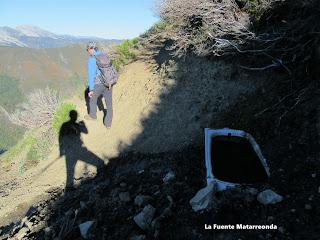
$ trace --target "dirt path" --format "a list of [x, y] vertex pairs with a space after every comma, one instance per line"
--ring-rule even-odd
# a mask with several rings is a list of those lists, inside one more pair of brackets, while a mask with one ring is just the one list
[[[85, 146], [88, 150], [96, 155], [107, 163], [108, 158], [116, 156], [122, 147], [130, 144], [142, 130], [141, 121], [150, 114], [158, 100], [162, 90], [160, 81], [152, 73], [151, 66], [139, 61], [127, 66], [124, 70], [118, 83], [113, 92], [114, 100], [114, 115], [112, 129], [106, 129], [102, 123], [103, 116], [103, 112], [98, 112], [98, 121], [94, 122], [85, 122], [88, 130], [88, 134], [82, 134], [82, 139]], [[0, 189], [3, 193], [0, 200], [0, 225], [4, 225], [17, 218], [22, 217], [32, 204], [45, 197], [50, 189], [57, 187], [64, 187], [66, 179], [66, 166], [64, 157], [59, 157], [59, 150], [56, 146], [48, 157], [47, 161], [42, 161], [37, 167], [29, 170], [22, 176], [14, 176], [1, 178]], [[75, 179], [81, 179], [86, 171], [91, 174], [95, 174], [95, 167], [89, 166], [78, 161], [75, 173]], [[86, 106], [84, 100], [76, 97], [73, 101], [76, 103], [79, 116], [78, 120], [82, 120], [86, 112]]]

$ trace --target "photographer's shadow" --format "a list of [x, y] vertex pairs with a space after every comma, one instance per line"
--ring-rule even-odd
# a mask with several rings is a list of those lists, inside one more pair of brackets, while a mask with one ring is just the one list
[[94, 165], [97, 169], [97, 176], [103, 175], [105, 166], [103, 160], [93, 153], [86, 148], [81, 138], [81, 133], [88, 134], [88, 129], [83, 121], [77, 122], [78, 115], [77, 111], [73, 110], [69, 112], [70, 120], [67, 122], [63, 123], [59, 133], [59, 137], [60, 157], [65, 156], [66, 164], [66, 173], [67, 177], [66, 182], [66, 190], [71, 190], [74, 186], [74, 181], [75, 168], [78, 161], [81, 161], [91, 165]]

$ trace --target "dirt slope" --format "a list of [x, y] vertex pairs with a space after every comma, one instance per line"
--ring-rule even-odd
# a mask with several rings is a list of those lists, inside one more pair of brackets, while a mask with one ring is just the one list
[[[103, 111], [98, 112], [98, 122], [85, 122], [88, 133], [81, 136], [84, 148], [74, 149], [74, 157], [85, 161], [89, 155], [102, 160], [107, 164], [109, 159], [115, 157], [120, 153], [131, 151], [145, 153], [158, 153], [179, 150], [188, 145], [202, 143], [203, 127], [208, 127], [218, 113], [237, 100], [241, 95], [254, 91], [256, 86], [245, 76], [241, 79], [232, 74], [232, 64], [225, 62], [213, 62], [190, 58], [181, 63], [170, 63], [160, 71], [155, 71], [156, 62], [147, 63], [141, 60], [132, 63], [125, 67], [118, 84], [114, 88], [114, 112], [113, 125], [111, 129], [106, 129], [103, 125]], [[58, 186], [64, 186], [66, 179], [66, 167], [64, 158], [59, 157], [59, 148], [55, 147], [47, 160], [38, 165], [36, 169], [32, 169], [25, 173], [22, 177], [5, 174], [1, 184], [3, 191], [0, 203], [0, 213], [4, 222], [16, 215], [23, 214], [27, 207], [50, 188]], [[82, 120], [87, 111], [84, 99], [76, 96], [73, 100], [77, 105], [78, 121]], [[94, 174], [95, 168], [78, 161], [74, 177], [79, 180], [85, 171], [90, 168]], [[85, 156], [77, 155], [85, 149]], [[10, 188], [6, 187], [10, 181]]]

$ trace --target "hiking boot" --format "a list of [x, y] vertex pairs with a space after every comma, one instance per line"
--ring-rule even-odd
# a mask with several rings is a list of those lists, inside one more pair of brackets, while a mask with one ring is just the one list
[[94, 121], [98, 119], [96, 118], [94, 118], [89, 115], [85, 115], [84, 118], [86, 120]]

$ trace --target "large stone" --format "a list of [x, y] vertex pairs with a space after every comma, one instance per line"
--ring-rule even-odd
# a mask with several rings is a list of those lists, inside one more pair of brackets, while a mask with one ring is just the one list
[[203, 210], [212, 208], [214, 204], [214, 189], [215, 189], [213, 184], [209, 184], [209, 185], [202, 189], [197, 192], [197, 193], [189, 202], [192, 207], [192, 209], [196, 212]]
[[269, 189], [266, 190], [258, 194], [257, 199], [260, 203], [265, 204], [263, 205], [274, 204], [280, 202], [283, 200], [283, 197], [280, 195]]
[[85, 222], [79, 225], [80, 232], [82, 237], [85, 239], [89, 238], [88, 237], [89, 232], [91, 228], [94, 223], [94, 221], [89, 221]]
[[145, 206], [143, 210], [137, 215], [134, 218], [135, 223], [142, 229], [145, 230], [149, 229], [150, 226], [153, 218], [154, 217], [155, 209], [152, 205], [148, 204], [150, 205]]

